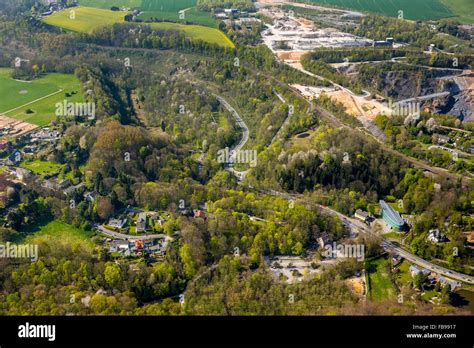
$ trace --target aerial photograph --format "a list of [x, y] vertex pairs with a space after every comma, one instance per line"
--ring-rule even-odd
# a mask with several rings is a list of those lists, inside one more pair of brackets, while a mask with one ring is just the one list
[[474, 0], [0, 0], [0, 346], [101, 345], [187, 344], [191, 346], [242, 343], [295, 345], [316, 342], [350, 344], [397, 344], [473, 346], [474, 307]]

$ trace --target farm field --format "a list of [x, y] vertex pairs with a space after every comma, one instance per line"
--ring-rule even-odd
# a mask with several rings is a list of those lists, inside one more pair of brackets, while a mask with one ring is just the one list
[[[24, 121], [39, 126], [46, 125], [56, 118], [55, 113], [56, 107], [56, 103], [66, 100], [73, 102], [78, 102], [83, 100], [79, 80], [73, 75], [54, 73], [48, 74], [30, 82], [25, 82], [13, 80], [10, 76], [11, 68], [0, 68], [0, 94], [5, 97], [0, 100], [0, 112], [10, 118]], [[67, 98], [64, 93], [71, 93], [76, 93]], [[27, 114], [28, 108], [34, 112]]]
[[381, 300], [395, 298], [396, 294], [394, 287], [391, 281], [389, 272], [388, 267], [390, 265], [390, 261], [380, 256], [379, 258], [372, 260], [366, 262], [366, 270], [368, 277], [370, 292], [370, 298], [373, 300]]
[[80, 6], [91, 7], [101, 8], [105, 9], [109, 9], [113, 6], [119, 7], [119, 8], [123, 7], [130, 8], [137, 8], [141, 6], [142, 0], [79, 0], [78, 2]]
[[174, 11], [176, 12], [180, 10], [196, 6], [197, 0], [172, 0], [174, 1], [166, 0], [142, 0], [140, 6], [139, 6], [142, 11], [157, 11], [155, 10], [164, 11], [170, 11], [170, 12]]
[[186, 25], [174, 23], [166, 22], [162, 22], [160, 23], [148, 23], [152, 28], [163, 29], [176, 29], [184, 31], [187, 37], [197, 40], [202, 40], [206, 42], [217, 44], [222, 46], [234, 48], [235, 46], [229, 38], [223, 33], [217, 29], [198, 25]]
[[217, 21], [213, 19], [210, 13], [198, 11], [196, 7], [196, 0], [178, 0], [174, 1], [166, 0], [91, 0], [80, 0], [79, 5], [86, 7], [94, 7], [109, 10], [113, 5], [120, 8], [124, 7], [134, 9], [140, 9], [142, 12], [139, 17], [142, 20], [146, 21], [146, 20], [155, 18], [161, 20], [180, 21], [178, 11], [185, 10], [185, 20], [193, 24], [197, 24], [212, 27], [217, 27]]
[[384, 0], [311, 0], [311, 2], [326, 5], [352, 9], [361, 11], [372, 12], [388, 16], [397, 17], [399, 9], [403, 11], [403, 15], [405, 19], [416, 20], [434, 20], [453, 16], [452, 6], [448, 6], [447, 4], [455, 1], [466, 3], [471, 0]]
[[[53, 14], [45, 17], [43, 19], [45, 23], [63, 28], [67, 30], [78, 32], [89, 33], [99, 27], [121, 22], [124, 22], [124, 18], [127, 12], [121, 11], [114, 11], [97, 8], [85, 7], [74, 7]], [[72, 11], [74, 11], [74, 19], [70, 18]]]
[[472, 0], [439, 0], [443, 3], [456, 15], [453, 17], [463, 23], [470, 24], [474, 24], [474, 4]]
[[[124, 12], [120, 12], [100, 9], [96, 8], [92, 8], [76, 7], [76, 19], [73, 20], [69, 19], [69, 9], [58, 12], [50, 16], [45, 17], [45, 22], [49, 24], [65, 28], [66, 29], [85, 33], [90, 32], [94, 29], [104, 25], [111, 24], [124, 21], [123, 16]], [[217, 29], [198, 25], [189, 25], [167, 22], [162, 22], [158, 23], [147, 23], [152, 27], [159, 29], [175, 29], [182, 30], [189, 39], [201, 40], [227, 47], [235, 47], [229, 38], [223, 33]]]
[[[198, 11], [196, 7], [192, 7], [185, 11], [185, 21], [195, 24], [202, 25], [215, 28], [218, 26], [218, 21], [211, 17], [211, 16], [208, 12], [204, 12]], [[144, 11], [138, 18], [145, 21], [150, 19], [165, 20], [176, 21], [180, 21], [178, 11]]]

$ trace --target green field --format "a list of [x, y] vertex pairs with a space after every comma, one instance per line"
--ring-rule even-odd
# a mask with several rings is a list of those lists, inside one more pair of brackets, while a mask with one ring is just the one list
[[98, 8], [109, 9], [113, 6], [121, 8], [123, 7], [130, 8], [137, 8], [141, 6], [142, 0], [80, 0], [78, 1], [79, 5], [87, 7], [94, 7]]
[[[210, 27], [217, 27], [218, 23], [208, 12], [204, 12], [198, 11], [196, 7], [192, 7], [185, 11], [185, 21], [193, 23]], [[140, 19], [145, 21], [149, 19], [167, 20], [174, 21], [181, 21], [181, 20], [177, 11], [144, 11], [139, 17]]]
[[[78, 102], [83, 100], [79, 81], [74, 75], [54, 73], [48, 74], [32, 81], [20, 81], [14, 80], [10, 77], [12, 69], [8, 68], [0, 68], [0, 94], [2, 97], [0, 100], [0, 113], [5, 113], [6, 116], [41, 126], [48, 124], [55, 119], [56, 103], [66, 100], [73, 102]], [[77, 92], [73, 95], [67, 98], [64, 93], [70, 93]], [[31, 109], [33, 113], [28, 114], [24, 111]]]
[[26, 235], [25, 242], [33, 244], [37, 244], [50, 243], [51, 241], [58, 242], [62, 244], [77, 245], [81, 245], [92, 249], [94, 245], [90, 238], [93, 232], [88, 232], [57, 220], [53, 220], [42, 224], [31, 225], [21, 231], [21, 235]]
[[79, 6], [102, 8], [103, 9], [109, 9], [113, 6], [121, 8], [124, 7], [133, 9], [137, 8], [143, 11], [172, 11], [176, 12], [183, 9], [196, 6], [197, 1], [195, 0], [125, 0], [79, 0]]
[[[119, 11], [112, 11], [98, 8], [84, 7], [76, 7], [67, 9], [53, 14], [44, 18], [44, 22], [51, 25], [60, 27], [71, 31], [89, 33], [93, 30], [102, 26], [110, 25], [115, 23], [124, 22], [124, 17], [127, 12]], [[74, 11], [74, 19], [71, 19], [71, 11]]]
[[184, 25], [175, 23], [165, 22], [160, 23], [148, 23], [152, 28], [163, 29], [176, 29], [184, 31], [187, 37], [197, 40], [202, 40], [210, 43], [214, 43], [222, 46], [235, 48], [235, 47], [231, 40], [223, 33], [217, 29], [202, 26], [198, 25]]
[[54, 175], [59, 173], [63, 166], [63, 165], [50, 162], [46, 161], [34, 160], [36, 161], [26, 162], [21, 162], [20, 167], [30, 170], [36, 174], [41, 175]]
[[445, 4], [451, 11], [456, 17], [454, 18], [463, 23], [470, 24], [474, 24], [474, 2], [471, 0], [441, 0], [441, 2]]
[[373, 300], [378, 300], [391, 299], [396, 297], [396, 292], [394, 287], [391, 281], [389, 272], [386, 265], [390, 265], [390, 260], [381, 257], [376, 259], [372, 260], [366, 262], [366, 270], [368, 277], [370, 289], [370, 298]]
[[[45, 18], [45, 22], [49, 24], [61, 27], [68, 30], [87, 33], [96, 28], [106, 25], [120, 22], [124, 22], [123, 16], [124, 12], [119, 12], [100, 9], [96, 8], [75, 7], [76, 15], [74, 20], [69, 19], [69, 9], [58, 12]], [[188, 38], [213, 43], [227, 47], [235, 47], [233, 43], [227, 37], [224, 33], [216, 29], [198, 25], [185, 25], [176, 23], [164, 22], [159, 23], [148, 23], [151, 27], [159, 29], [177, 29], [183, 31]]]
[[144, 11], [157, 11], [155, 10], [164, 11], [177, 11], [188, 8], [196, 6], [197, 1], [195, 0], [142, 0], [139, 8]]
[[471, 2], [471, 13], [472, 11], [472, 0], [387, 0], [311, 0], [311, 2], [325, 5], [329, 5], [344, 8], [348, 8], [361, 11], [372, 12], [388, 16], [397, 17], [399, 13], [398, 11], [402, 9], [404, 19], [417, 20], [434, 20], [454, 16], [452, 9], [454, 6], [445, 5], [457, 1], [464, 4]]
[[156, 18], [161, 20], [180, 21], [178, 11], [186, 9], [184, 18], [187, 22], [212, 27], [217, 27], [217, 22], [212, 16], [210, 12], [202, 12], [197, 10], [196, 6], [197, 0], [178, 0], [174, 1], [166, 0], [80, 0], [79, 3], [81, 6], [105, 9], [110, 9], [113, 5], [120, 8], [124, 7], [134, 9], [140, 9], [142, 12], [138, 18], [145, 21], [152, 18]]

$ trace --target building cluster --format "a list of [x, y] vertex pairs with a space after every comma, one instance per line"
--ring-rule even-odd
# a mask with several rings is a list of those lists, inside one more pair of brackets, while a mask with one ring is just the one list
[[438, 274], [427, 269], [416, 267], [418, 266], [412, 265], [408, 268], [410, 273], [413, 278], [420, 274], [422, 274], [426, 276], [427, 277], [427, 281], [429, 285], [434, 285], [438, 283], [442, 286], [449, 286], [450, 291], [454, 291], [456, 288], [460, 287], [460, 283], [453, 280], [450, 280]]
[[164, 224], [170, 217], [166, 214], [162, 214], [152, 211], [145, 212], [133, 209], [128, 209], [120, 216], [110, 218], [108, 222], [105, 226], [107, 228], [125, 233], [135, 232], [144, 234], [148, 231], [155, 231], [163, 228]]
[[166, 250], [168, 243], [167, 239], [151, 240], [138, 239], [128, 240], [118, 240], [106, 239], [105, 243], [109, 251], [120, 256], [128, 257], [129, 256], [140, 256], [144, 253], [157, 257], [161, 257], [165, 255]]
[[47, 16], [59, 11], [63, 10], [66, 7], [58, 0], [44, 0], [44, 4], [49, 8], [40, 15], [44, 16]]
[[304, 26], [295, 20], [289, 17], [284, 17], [274, 21], [274, 25], [267, 24], [267, 29], [262, 34], [264, 42], [268, 47], [274, 51], [283, 49], [287, 50], [302, 51], [310, 51], [316, 48], [336, 48], [347, 47], [368, 46], [372, 45], [372, 40], [360, 37], [349, 33], [345, 33], [333, 28], [327, 28], [321, 29], [313, 27]]

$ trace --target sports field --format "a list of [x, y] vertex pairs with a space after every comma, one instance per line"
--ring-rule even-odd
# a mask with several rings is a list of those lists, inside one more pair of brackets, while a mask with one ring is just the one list
[[[124, 22], [123, 16], [125, 12], [105, 10], [96, 8], [75, 7], [75, 19], [70, 19], [69, 16], [70, 9], [63, 10], [45, 18], [46, 23], [74, 31], [87, 33], [98, 27], [119, 22]], [[182, 30], [189, 39], [202, 40], [206, 42], [213, 43], [226, 47], [235, 47], [234, 45], [226, 35], [217, 29], [198, 25], [187, 25], [165, 22], [159, 23], [149, 23], [149, 25], [155, 28], [172, 29]]]
[[472, 0], [311, 0], [311, 2], [344, 8], [348, 8], [361, 11], [372, 12], [394, 17], [398, 17], [400, 9], [403, 13], [403, 18], [413, 20], [433, 20], [453, 16], [454, 14], [447, 3], [451, 3], [456, 1], [465, 3], [469, 2], [473, 3]]
[[[46, 125], [56, 118], [55, 113], [56, 108], [55, 104], [67, 100], [72, 102], [83, 101], [79, 80], [73, 75], [54, 73], [48, 74], [35, 80], [28, 82], [13, 80], [10, 76], [11, 72], [11, 68], [0, 68], [0, 92], [2, 96], [0, 99], [0, 113], [10, 118], [20, 120], [37, 125]], [[76, 92], [67, 98], [64, 93], [71, 93]], [[27, 110], [33, 111], [26, 114]]]

